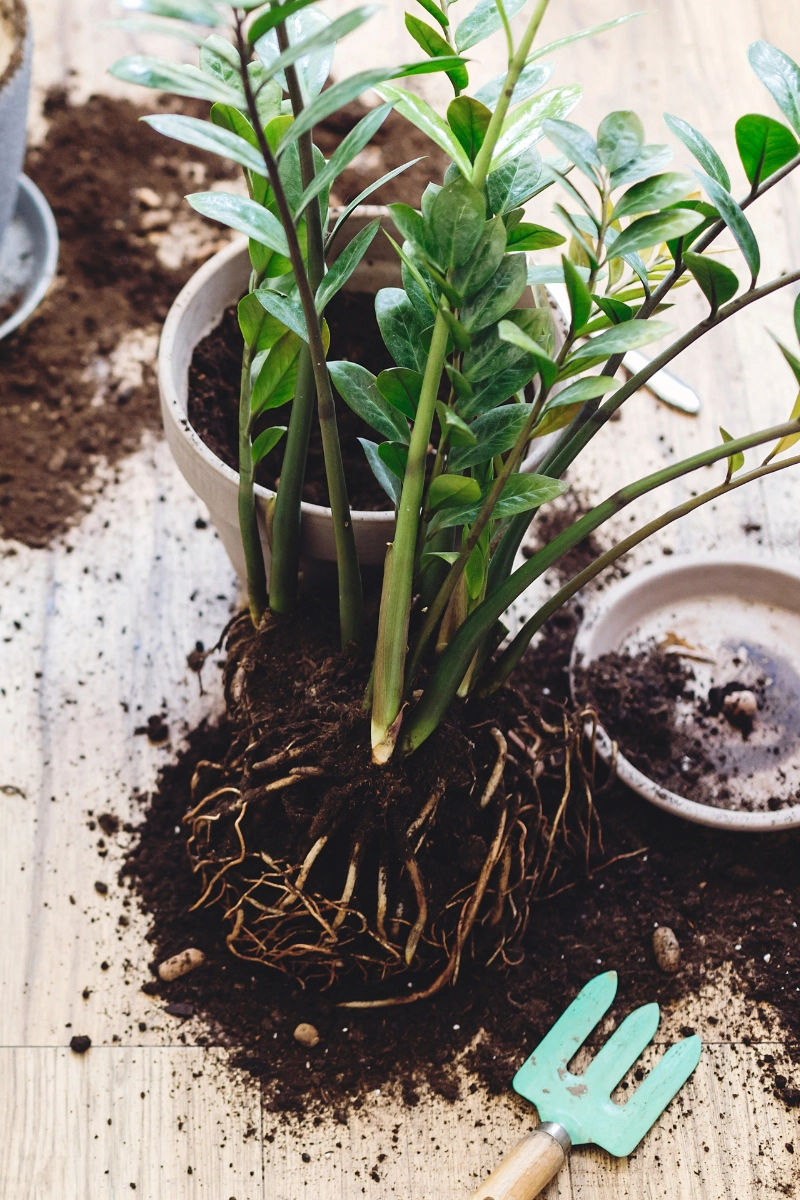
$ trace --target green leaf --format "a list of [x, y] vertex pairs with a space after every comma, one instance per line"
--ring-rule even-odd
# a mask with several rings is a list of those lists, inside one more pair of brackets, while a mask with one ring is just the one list
[[455, 411], [440, 401], [436, 401], [436, 410], [439, 420], [442, 436], [448, 439], [450, 446], [455, 447], [474, 446], [478, 440], [468, 424], [459, 417]]
[[[800, 439], [800, 433], [783, 436], [765, 459], [765, 463], [771, 461], [773, 458], [794, 446]], [[792, 409], [789, 420], [796, 420], [800, 419], [800, 392], [799, 392]]]
[[645, 15], [645, 11], [637, 11], [582, 30], [553, 41], [542, 46], [528, 56], [529, 63], [583, 39], [601, 34], [640, 16]]
[[357, 415], [384, 437], [394, 441], [408, 441], [409, 434], [406, 421], [384, 398], [378, 389], [375, 376], [359, 364], [344, 360], [327, 363], [328, 369], [336, 389], [342, 398]]
[[637, 157], [621, 169], [612, 173], [610, 180], [612, 191], [623, 185], [633, 183], [664, 171], [666, 167], [670, 165], [673, 155], [672, 148], [667, 145], [646, 145]]
[[484, 588], [486, 568], [486, 554], [480, 540], [470, 554], [464, 569], [464, 579], [468, 598], [471, 602], [479, 599]]
[[378, 454], [383, 463], [387, 466], [389, 470], [401, 480], [404, 478], [408, 456], [408, 448], [406, 444], [393, 441], [381, 443], [378, 447]]
[[562, 254], [561, 258], [564, 277], [570, 303], [571, 321], [571, 328], [573, 332], [582, 328], [588, 320], [592, 309], [592, 297], [586, 284], [578, 273], [574, 265], [566, 256]]
[[543, 409], [543, 413], [559, 407], [571, 405], [600, 397], [621, 386], [618, 380], [611, 377], [601, 375], [599, 376], [586, 376], [565, 387], [556, 394], [549, 398]]
[[261, 176], [268, 174], [261, 154], [243, 138], [229, 131], [199, 119], [176, 114], [159, 114], [141, 118], [142, 121], [164, 135], [206, 151], [220, 155], [240, 164]]
[[271, 348], [282, 334], [286, 332], [286, 327], [272, 315], [267, 313], [254, 293], [249, 293], [240, 300], [237, 310], [239, 324], [245, 343], [260, 352]]
[[[476, 335], [470, 348], [465, 354], [462, 363], [462, 371], [475, 390], [475, 384], [498, 375], [510, 367], [519, 367], [532, 361], [526, 350], [500, 338], [498, 327], [492, 326]], [[546, 349], [545, 320], [550, 315], [541, 309], [523, 309], [511, 311], [507, 319], [536, 340], [538, 345]], [[508, 398], [518, 387], [508, 392], [504, 398]], [[534, 374], [531, 370], [528, 379]], [[461, 405], [462, 414], [466, 415]]]
[[277, 445], [283, 435], [286, 431], [286, 427], [282, 426], [274, 426], [266, 429], [260, 433], [252, 443], [251, 450], [253, 464], [256, 465]]
[[200, 214], [222, 223], [243, 233], [281, 255], [289, 257], [289, 246], [281, 223], [273, 214], [253, 200], [236, 194], [215, 191], [190, 194], [185, 197], [192, 208]]
[[582, 93], [580, 85], [576, 84], [550, 90], [540, 95], [535, 95], [513, 109], [506, 117], [496, 144], [489, 170], [496, 171], [508, 158], [516, 158], [522, 151], [541, 139], [544, 133], [543, 124], [547, 119], [560, 120], [568, 116], [580, 101]]
[[[425, 326], [434, 320], [439, 305], [439, 293], [434, 279], [427, 265], [405, 253], [405, 249], [398, 248], [398, 252], [401, 256], [402, 266], [401, 272], [403, 288]], [[410, 247], [410, 243], [403, 244]]]
[[394, 85], [385, 84], [375, 89], [386, 101], [393, 100], [398, 112], [424, 133], [452, 159], [463, 175], [469, 176], [471, 168], [470, 161], [463, 148], [444, 120], [420, 97]]
[[486, 182], [486, 195], [491, 211], [502, 215], [526, 203], [538, 190], [542, 176], [542, 161], [537, 151], [531, 147], [517, 156], [513, 157], [502, 166], [488, 175]]
[[436, 3], [435, 0], [418, 0], [421, 6], [431, 16], [445, 29], [450, 25], [449, 18]]
[[[570, 486], [565, 482], [544, 476], [523, 474], [511, 474], [493, 511], [492, 520], [502, 520], [521, 512], [537, 508], [561, 495]], [[436, 529], [441, 529], [460, 525], [471, 524], [477, 517], [491, 486], [489, 483], [483, 490], [481, 503], [470, 507], [446, 509], [435, 518]], [[433, 529], [434, 521], [429, 528]]]
[[472, 164], [475, 160], [482, 144], [493, 113], [478, 100], [468, 96], [458, 96], [448, 105], [447, 120], [450, 127], [467, 154]]
[[612, 212], [612, 219], [617, 220], [622, 217], [654, 212], [684, 200], [695, 188], [694, 180], [688, 175], [675, 172], [670, 172], [654, 176], [634, 185], [620, 197]]
[[213, 3], [208, 0], [122, 0], [121, 7], [126, 10], [148, 13], [152, 15], [180, 20], [195, 24], [213, 27], [222, 24], [222, 20]]
[[793, 316], [795, 331], [799, 342], [800, 340], [800, 296], [799, 294], [795, 301], [793, 312]]
[[109, 73], [122, 81], [168, 92], [172, 94], [216, 102], [241, 105], [241, 95], [237, 90], [213, 79], [196, 67], [144, 55], [134, 55], [120, 59], [109, 68]]
[[367, 439], [359, 437], [358, 440], [364, 449], [367, 460], [376, 478], [395, 505], [399, 504], [401, 493], [401, 483], [397, 476], [385, 466], [379, 454], [379, 448], [377, 444]]
[[508, 342], [529, 354], [533, 357], [545, 387], [549, 388], [554, 383], [558, 373], [558, 365], [535, 340], [522, 330], [514, 323], [504, 319], [498, 326], [500, 340]]
[[587, 176], [593, 184], [597, 185], [598, 173], [601, 166], [596, 142], [588, 132], [575, 123], [561, 120], [548, 120], [543, 123], [544, 132], [555, 147], [559, 150]]
[[298, 217], [310, 201], [331, 185], [353, 159], [369, 142], [391, 112], [393, 105], [389, 103], [381, 105], [369, 111], [343, 139], [332, 154], [330, 159], [303, 193], [295, 214]]
[[425, 222], [421, 213], [404, 203], [394, 203], [387, 206], [396, 227], [406, 241], [410, 243], [417, 253], [423, 256], [427, 255]]
[[[405, 24], [408, 31], [414, 39], [427, 54], [433, 58], [444, 58], [451, 57], [453, 53], [451, 46], [438, 32], [425, 22], [410, 14], [405, 13]], [[468, 86], [469, 78], [466, 66], [460, 65], [447, 73], [455, 89], [460, 90]]]
[[670, 130], [685, 146], [701, 165], [707, 174], [718, 182], [727, 192], [731, 185], [729, 174], [716, 150], [700, 132], [687, 122], [669, 113], [664, 113], [664, 120]]
[[231, 105], [216, 103], [211, 107], [209, 116], [212, 123], [218, 127], [240, 136], [258, 151], [258, 140], [254, 129], [248, 118], [238, 109]]
[[[555, 68], [555, 63], [526, 66], [521, 73], [513, 92], [509, 107], [518, 104], [543, 87], [551, 78]], [[475, 92], [475, 99], [494, 112], [496, 106], [504, 87], [507, 75], [503, 74], [493, 78]]]
[[638, 218], [631, 223], [608, 248], [609, 257], [619, 257], [654, 246], [670, 238], [680, 237], [696, 228], [703, 220], [703, 216], [689, 209], [672, 209], [664, 212], [652, 214]]
[[501, 217], [496, 217], [486, 223], [476, 246], [466, 263], [453, 273], [452, 281], [455, 288], [465, 297], [473, 296], [493, 276], [504, 256], [506, 245], [506, 231]]
[[461, 321], [467, 330], [474, 334], [496, 322], [515, 306], [522, 296], [527, 286], [527, 264], [524, 254], [506, 254], [502, 260], [496, 272], [482, 288], [466, 301], [461, 311]]
[[790, 367], [798, 383], [800, 384], [800, 360], [782, 343], [777, 339], [775, 339], [786, 361]]
[[644, 144], [644, 129], [638, 116], [633, 111], [617, 111], [611, 113], [602, 120], [598, 129], [597, 147], [600, 160], [610, 173], [618, 171], [625, 167], [638, 156]]
[[290, 330], [281, 336], [269, 351], [258, 375], [251, 396], [251, 414], [253, 419], [265, 410], [279, 407], [293, 398], [296, 381], [299, 352], [303, 341]]
[[[550, 283], [565, 283], [563, 268], [560, 266], [548, 265], [546, 266], [536, 266], [528, 268], [527, 279], [529, 285], [546, 285]], [[576, 270], [584, 281], [589, 279], [590, 269], [573, 264]]]
[[445, 272], [465, 264], [476, 247], [484, 227], [486, 216], [484, 196], [462, 175], [443, 186], [433, 203], [427, 230], [428, 238], [428, 253], [435, 257], [436, 265]]
[[482, 413], [491, 411], [517, 395], [533, 378], [538, 369], [534, 360], [530, 355], [520, 353], [515, 361], [477, 382], [473, 385], [473, 393], [471, 398], [458, 399], [458, 408], [463, 417], [470, 419]]
[[566, 240], [562, 235], [546, 227], [526, 222], [520, 222], [507, 234], [507, 250], [512, 251], [533, 251], [562, 245]]
[[748, 49], [748, 59], [757, 76], [770, 93], [781, 111], [795, 131], [800, 135], [800, 69], [790, 57], [765, 41], [761, 40], [752, 44]]
[[444, 307], [441, 310], [442, 316], [449, 330], [453, 345], [458, 352], [463, 352], [468, 349], [471, 344], [472, 339], [469, 332], [450, 310]]
[[[469, 49], [490, 36], [502, 28], [502, 21], [495, 0], [479, 0], [479, 2], [466, 18], [455, 28], [455, 45], [460, 52]], [[504, 0], [504, 10], [509, 20], [523, 8], [527, 0]]]
[[682, 257], [685, 265], [691, 273], [709, 302], [712, 314], [716, 313], [717, 309], [733, 297], [738, 289], [740, 283], [735, 273], [716, 259], [685, 251]]
[[267, 78], [277, 77], [286, 91], [285, 68], [295, 63], [306, 103], [319, 93], [327, 78], [332, 60], [333, 48], [338, 41], [370, 19], [378, 10], [376, 6], [364, 5], [349, 11], [332, 21], [317, 9], [310, 8], [296, 14], [286, 22], [290, 44], [286, 50], [280, 51], [276, 30], [272, 30], [256, 41], [254, 48], [267, 73]]
[[755, 235], [747, 218], [738, 204], [729, 193], [716, 180], [694, 169], [694, 173], [706, 191], [710, 199], [719, 212], [721, 217], [730, 230], [740, 249], [755, 282], [760, 269], [760, 253]]
[[379, 392], [390, 405], [410, 420], [415, 419], [423, 381], [423, 375], [416, 371], [401, 367], [397, 367], [381, 371], [376, 380], [376, 385]]
[[475, 440], [473, 445], [451, 450], [448, 460], [449, 470], [457, 472], [490, 460], [497, 455], [506, 453], [515, 445], [533, 411], [532, 406], [528, 404], [508, 404], [497, 408], [477, 418], [469, 427]]
[[445, 363], [445, 368], [452, 387], [453, 392], [458, 400], [468, 400], [472, 398], [473, 394], [473, 390], [471, 385], [464, 375], [449, 363]]
[[[728, 469], [726, 478], [726, 482], [739, 470], [744, 466], [745, 460], [745, 456], [741, 451], [732, 455], [728, 459]], [[723, 442], [726, 443], [734, 440], [731, 434], [726, 431], [721, 425], [719, 429]]]
[[339, 230], [355, 208], [359, 205], [370, 195], [401, 173], [422, 160], [423, 156], [407, 162], [387, 173], [369, 185], [352, 201], [344, 208], [327, 238], [328, 245], [332, 242]]
[[308, 344], [308, 335], [305, 318], [302, 307], [298, 300], [289, 298], [277, 292], [266, 287], [260, 287], [254, 293], [264, 308]]
[[756, 114], [742, 116], [736, 123], [735, 132], [737, 146], [742, 164], [754, 190], [762, 181], [768, 178], [798, 154], [800, 147], [794, 135], [782, 124], [769, 117]]
[[385, 288], [378, 291], [375, 302], [376, 316], [384, 343], [398, 366], [404, 367], [424, 373], [428, 355], [422, 341], [424, 324], [403, 290], [394, 288]]
[[477, 481], [471, 478], [455, 474], [443, 474], [432, 480], [428, 492], [428, 503], [431, 511], [455, 505], [474, 504], [480, 500], [481, 490]]
[[376, 218], [361, 230], [342, 251], [324, 276], [317, 291], [315, 301], [318, 313], [322, 312], [335, 294], [341, 289], [352, 275], [371, 244], [380, 226], [380, 219]]
[[628, 321], [634, 319], [634, 311], [626, 304], [612, 297], [602, 296], [594, 294], [592, 298], [600, 309], [608, 318], [612, 325], [620, 324]]
[[252, 45], [276, 26], [315, 1], [316, 0], [288, 0], [281, 4], [275, 4], [255, 18], [248, 30], [247, 35], [248, 40]]
[[658, 340], [674, 330], [673, 326], [663, 321], [649, 320], [636, 320], [620, 324], [591, 339], [571, 354], [567, 360], [567, 365], [571, 366], [594, 358], [607, 358], [613, 355], [642, 347]]

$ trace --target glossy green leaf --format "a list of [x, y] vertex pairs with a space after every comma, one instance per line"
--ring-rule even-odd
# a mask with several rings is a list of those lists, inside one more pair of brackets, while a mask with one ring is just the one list
[[484, 140], [492, 115], [492, 111], [478, 100], [468, 96], [459, 96], [449, 103], [447, 115], [448, 124], [473, 163]]
[[463, 352], [468, 349], [472, 342], [472, 338], [469, 332], [453, 312], [446, 308], [442, 308], [441, 313], [444, 320], [448, 328], [452, 345], [457, 352]]
[[644, 129], [638, 116], [633, 111], [617, 111], [609, 114], [600, 123], [597, 140], [598, 154], [603, 164], [610, 173], [621, 170], [637, 157], [644, 145]]
[[755, 73], [770, 93], [781, 111], [796, 133], [800, 134], [800, 68], [790, 57], [764, 40], [753, 43], [748, 49], [748, 59]]
[[637, 320], [620, 324], [591, 339], [572, 353], [567, 360], [567, 365], [573, 365], [597, 358], [605, 358], [650, 344], [672, 332], [675, 328], [666, 322], [653, 320]]
[[688, 175], [675, 172], [670, 172], [651, 177], [634, 185], [619, 198], [612, 212], [612, 219], [617, 220], [624, 216], [632, 216], [644, 213], [651, 213], [675, 204], [684, 199], [695, 189], [695, 181]]
[[465, 264], [476, 247], [484, 228], [486, 213], [484, 196], [464, 177], [460, 176], [445, 185], [436, 197], [432, 206], [428, 228], [428, 250], [435, 258], [435, 264], [445, 272]]
[[371, 110], [358, 123], [341, 141], [332, 154], [330, 159], [303, 193], [295, 215], [299, 215], [311, 200], [331, 185], [342, 172], [369, 142], [392, 110], [392, 104], [383, 104]]
[[687, 122], [669, 113], [664, 113], [664, 120], [671, 132], [677, 137], [696, 159], [708, 175], [716, 180], [728, 192], [731, 186], [729, 174], [716, 150], [700, 132]]
[[[556, 65], [552, 63], [525, 66], [513, 90], [509, 108], [521, 102], [542, 88], [552, 77]], [[495, 109], [506, 81], [506, 73], [493, 78], [475, 92], [475, 98], [492, 111]]]
[[741, 161], [751, 185], [755, 188], [764, 180], [768, 178], [798, 154], [800, 147], [796, 138], [786, 126], [766, 116], [749, 113], [738, 120], [735, 127], [736, 142]]
[[[527, 280], [529, 285], [546, 285], [550, 283], [565, 283], [563, 267], [554, 265], [541, 265], [528, 268]], [[588, 280], [590, 272], [587, 268], [572, 264], [584, 280]]]
[[406, 420], [386, 400], [378, 389], [375, 376], [360, 364], [344, 360], [327, 363], [329, 372], [337, 391], [348, 406], [363, 420], [384, 437], [394, 441], [408, 441], [409, 434]]
[[286, 31], [290, 45], [281, 51], [276, 28], [270, 31], [255, 42], [254, 49], [269, 78], [277, 78], [284, 91], [289, 90], [284, 69], [293, 64], [305, 105], [309, 105], [319, 95], [328, 77], [337, 40], [357, 28], [372, 16], [376, 10], [374, 6], [362, 6], [344, 14], [334, 22], [317, 8], [309, 7], [287, 18]]
[[385, 83], [375, 89], [386, 101], [393, 100], [397, 111], [425, 134], [448, 155], [457, 166], [463, 175], [469, 176], [471, 168], [470, 161], [463, 148], [447, 124], [426, 101], [412, 93], [395, 85]]
[[253, 464], [257, 465], [278, 443], [285, 432], [287, 427], [283, 426], [275, 426], [266, 429], [260, 433], [252, 443], [251, 448], [251, 452]]
[[739, 282], [735, 273], [718, 260], [711, 257], [688, 252], [683, 253], [683, 262], [689, 270], [709, 302], [712, 313], [716, 313], [717, 309], [733, 297], [738, 290]]
[[523, 221], [517, 224], [507, 235], [507, 243], [506, 247], [508, 251], [533, 251], [562, 245], [566, 240], [562, 235], [546, 227]]
[[628, 305], [613, 297], [596, 295], [592, 298], [600, 309], [610, 321], [612, 325], [620, 324], [628, 321], [634, 319], [634, 311]]
[[280, 4], [273, 4], [265, 11], [261, 13], [254, 19], [247, 32], [248, 41], [253, 44], [278, 25], [283, 22], [315, 1], [316, 0], [287, 0]]
[[166, 113], [141, 118], [143, 122], [164, 135], [206, 151], [220, 155], [240, 164], [262, 176], [266, 176], [267, 171], [261, 154], [243, 138], [229, 131], [202, 120], [177, 114]]
[[358, 440], [364, 449], [367, 460], [377, 480], [395, 505], [399, 503], [401, 492], [401, 482], [397, 476], [386, 467], [379, 454], [377, 444], [367, 439], [359, 437]]
[[470, 427], [457, 413], [442, 402], [436, 401], [436, 410], [440, 425], [442, 436], [446, 437], [451, 447], [475, 446], [477, 439]]
[[302, 341], [290, 330], [281, 336], [269, 351], [258, 375], [251, 396], [251, 413], [254, 418], [267, 409], [279, 407], [293, 398], [297, 374], [298, 359]]
[[423, 345], [422, 336], [425, 326], [403, 290], [394, 288], [385, 288], [378, 291], [375, 302], [376, 316], [383, 340], [397, 365], [424, 373], [427, 357], [427, 353]]
[[211, 0], [121, 0], [121, 7], [125, 10], [146, 13], [151, 15], [180, 20], [195, 24], [213, 27], [222, 24], [223, 20]]
[[558, 373], [558, 365], [544, 350], [537, 342], [515, 324], [507, 320], [499, 322], [498, 331], [501, 340], [508, 342], [532, 356], [545, 387], [549, 388], [554, 383]]
[[448, 28], [450, 23], [449, 18], [442, 10], [436, 2], [436, 0], [418, 0], [418, 2], [425, 11], [431, 16], [444, 28]]
[[458, 400], [470, 400], [474, 395], [472, 386], [463, 374], [449, 363], [445, 363], [445, 368], [452, 387], [453, 392]]
[[285, 233], [279, 220], [269, 211], [249, 198], [230, 193], [212, 191], [186, 195], [186, 200], [195, 211], [241, 232], [280, 254], [289, 257], [289, 248]]
[[556, 394], [549, 398], [542, 412], [546, 412], [559, 407], [568, 406], [598, 398], [621, 386], [619, 381], [611, 377], [601, 375], [599, 376], [586, 376], [565, 387]]
[[[425, 22], [406, 12], [405, 17], [406, 29], [426, 54], [433, 58], [444, 58], [452, 56], [453, 52], [452, 48], [442, 35]], [[462, 64], [447, 72], [455, 89], [461, 90], [469, 85], [469, 79], [467, 68]]]
[[378, 449], [378, 455], [391, 472], [401, 480], [404, 478], [408, 457], [408, 448], [406, 444], [394, 441], [390, 441], [379, 444]]
[[[744, 466], [745, 461], [745, 457], [743, 453], [739, 452], [732, 455], [727, 459], [728, 467], [726, 481], [730, 479], [733, 475]], [[719, 430], [724, 444], [734, 440], [733, 436], [720, 425]]]
[[468, 299], [461, 310], [461, 322], [470, 333], [474, 334], [496, 322], [515, 306], [522, 296], [527, 286], [527, 265], [524, 253], [505, 255], [495, 273], [486, 284]]
[[670, 165], [673, 155], [672, 148], [667, 145], [656, 144], [644, 146], [637, 156], [622, 168], [612, 173], [610, 182], [613, 191], [622, 185], [631, 184], [662, 172]]
[[240, 300], [237, 310], [238, 321], [244, 342], [258, 352], [269, 350], [286, 331], [286, 327], [271, 314], [267, 313], [254, 293], [249, 293]]
[[505, 253], [507, 236], [504, 224], [500, 217], [496, 217], [484, 224], [483, 230], [476, 246], [466, 263], [454, 272], [452, 278], [453, 286], [465, 297], [470, 297], [480, 290], [495, 273]]
[[461, 471], [489, 460], [499, 454], [504, 454], [515, 445], [533, 411], [532, 406], [528, 404], [506, 404], [480, 416], [469, 427], [476, 442], [472, 445], [452, 450], [447, 461], [450, 471]]
[[422, 256], [427, 255], [425, 222], [421, 213], [404, 203], [395, 203], [387, 205], [393, 221], [403, 238]]
[[488, 202], [492, 212], [502, 215], [526, 203], [536, 192], [539, 188], [542, 177], [542, 161], [537, 151], [530, 146], [526, 151], [510, 159], [502, 166], [488, 175], [486, 182], [486, 193]]
[[231, 105], [216, 103], [210, 109], [210, 120], [215, 125], [237, 135], [245, 140], [258, 151], [258, 140], [254, 129], [248, 118], [238, 109]]
[[[465, 354], [462, 361], [462, 372], [477, 394], [476, 385], [503, 372], [510, 367], [519, 367], [528, 362], [532, 361], [527, 351], [514, 344], [500, 338], [498, 327], [492, 326], [476, 335], [470, 348]], [[459, 405], [462, 415], [472, 415], [481, 410], [470, 407], [471, 411], [467, 413], [463, 405]], [[517, 318], [518, 312], [510, 314], [508, 319]], [[503, 399], [508, 398], [510, 391]], [[516, 319], [514, 323], [520, 326]]]
[[747, 218], [738, 204], [729, 193], [716, 180], [694, 169], [695, 174], [728, 227], [741, 250], [754, 281], [757, 277], [760, 269], [760, 253], [755, 235]]
[[261, 287], [254, 293], [264, 308], [304, 341], [308, 343], [308, 335], [304, 313], [299, 300], [295, 298], [291, 299], [275, 291], [265, 287]]
[[559, 150], [587, 176], [593, 184], [597, 184], [598, 174], [601, 164], [596, 143], [590, 133], [575, 123], [561, 120], [548, 120], [543, 123], [544, 132], [555, 147]]
[[[426, 326], [433, 321], [438, 310], [439, 293], [432, 275], [420, 259], [407, 255], [402, 261], [401, 275], [403, 288], [421, 320]], [[405, 248], [398, 252], [405, 255]], [[404, 247], [410, 247], [410, 243], [405, 243]]]
[[775, 339], [780, 350], [785, 360], [790, 367], [798, 383], [800, 384], [800, 360], [782, 343], [777, 339]]
[[592, 309], [592, 297], [586, 284], [581, 277], [573, 264], [566, 256], [562, 254], [561, 259], [565, 283], [569, 297], [571, 318], [571, 329], [574, 331], [582, 328], [588, 320]]
[[491, 172], [497, 170], [507, 159], [514, 158], [541, 139], [544, 133], [543, 125], [546, 120], [564, 120], [579, 102], [582, 94], [581, 85], [573, 84], [532, 96], [507, 114], [497, 141], [490, 167]]
[[431, 482], [428, 492], [428, 503], [431, 511], [455, 505], [473, 504], [480, 500], [481, 490], [477, 481], [471, 478], [455, 474], [444, 474], [439, 476]]
[[321, 313], [336, 293], [346, 284], [370, 246], [380, 226], [380, 219], [376, 218], [361, 230], [340, 253], [323, 278], [317, 291], [315, 300], [317, 311]]
[[546, 44], [538, 48], [527, 57], [529, 63], [583, 39], [604, 33], [640, 16], [645, 15], [645, 11], [637, 11], [602, 23], [595, 26], [589, 27]]
[[405, 368], [397, 367], [381, 371], [376, 380], [377, 389], [387, 402], [409, 420], [414, 420], [421, 392], [423, 377], [421, 373]]
[[618, 257], [655, 246], [669, 238], [680, 237], [702, 224], [703, 216], [689, 209], [673, 209], [667, 211], [637, 218], [616, 238], [608, 250], [609, 256]]
[[109, 73], [122, 81], [168, 92], [172, 94], [216, 102], [241, 105], [241, 96], [238, 91], [208, 76], [197, 67], [186, 64], [180, 64], [146, 55], [133, 55], [118, 60], [109, 69]]
[[[561, 495], [570, 486], [565, 482], [544, 476], [523, 474], [512, 474], [508, 480], [492, 514], [494, 520], [505, 519], [518, 513], [537, 508]], [[478, 516], [484, 500], [488, 494], [490, 485], [483, 489], [482, 502], [471, 507], [447, 509], [437, 517], [437, 528], [441, 529], [460, 525], [471, 524]]]
[[[495, 0], [479, 0], [478, 4], [455, 29], [455, 45], [460, 52], [475, 46], [502, 28], [502, 21]], [[504, 8], [506, 16], [509, 20], [523, 8], [527, 0], [504, 0]]]

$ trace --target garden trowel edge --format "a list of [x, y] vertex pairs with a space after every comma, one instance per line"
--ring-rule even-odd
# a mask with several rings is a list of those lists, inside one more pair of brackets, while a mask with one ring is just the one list
[[617, 973], [612, 971], [597, 976], [584, 987], [517, 1072], [513, 1081], [514, 1090], [536, 1106], [542, 1124], [513, 1147], [475, 1193], [471, 1200], [531, 1200], [556, 1175], [572, 1145], [595, 1144], [617, 1157], [630, 1155], [698, 1065], [702, 1046], [699, 1036], [690, 1036], [671, 1046], [623, 1106], [612, 1101], [611, 1094], [655, 1035], [661, 1015], [657, 1003], [645, 1005], [629, 1014], [595, 1056], [582, 1076], [568, 1072], [568, 1064], [611, 1006], [617, 989]]

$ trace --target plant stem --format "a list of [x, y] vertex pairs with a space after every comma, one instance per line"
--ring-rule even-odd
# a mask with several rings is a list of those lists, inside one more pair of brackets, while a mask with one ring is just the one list
[[412, 430], [392, 549], [392, 570], [384, 572], [378, 639], [376, 650], [372, 729], [373, 758], [377, 762], [387, 762], [394, 747], [387, 736], [399, 713], [402, 701], [407, 638], [417, 531], [425, 482], [425, 464], [440, 380], [444, 365], [449, 329], [440, 310], [436, 317], [416, 415]]
[[249, 113], [276, 200], [282, 225], [287, 238], [294, 275], [305, 318], [314, 377], [317, 389], [319, 416], [337, 558], [341, 638], [343, 647], [351, 643], [362, 645], [365, 635], [362, 587], [339, 444], [334, 404], [320, 325], [293, 218], [278, 170], [277, 163], [260, 122], [246, 65], [247, 49], [243, 33], [241, 16], [237, 15], [236, 33], [239, 53], [243, 65], [242, 80]]
[[243, 352], [240, 387], [239, 420], [239, 457], [238, 515], [245, 560], [249, 611], [254, 625], [258, 626], [268, 603], [265, 567], [258, 524], [254, 488], [254, 470], [251, 440], [251, 385], [250, 380], [252, 348], [246, 345]]
[[402, 745], [403, 753], [409, 754], [425, 741], [441, 721], [463, 678], [482, 639], [512, 602], [566, 552], [630, 503], [656, 488], [706, 465], [761, 444], [800, 432], [800, 420], [795, 420], [708, 449], [625, 486], [586, 514], [532, 557], [491, 594], [470, 616], [461, 627], [439, 661], [420, 700], [406, 725]]
[[524, 67], [527, 56], [548, 6], [550, 0], [537, 0], [534, 11], [524, 32], [518, 48], [510, 62], [505, 82], [487, 130], [484, 141], [475, 160], [472, 177], [473, 186], [482, 191], [489, 170], [492, 156], [497, 141], [517, 83]]
[[589, 582], [637, 545], [655, 533], [699, 507], [744, 485], [783, 468], [800, 464], [800, 455], [769, 465], [763, 465], [732, 480], [727, 480], [722, 484], [684, 502], [643, 526], [609, 549], [566, 584], [539, 609], [521, 628], [506, 650], [497, 660], [483, 682], [477, 689], [477, 695], [485, 698], [504, 684], [523, 656], [532, 638], [549, 618]]

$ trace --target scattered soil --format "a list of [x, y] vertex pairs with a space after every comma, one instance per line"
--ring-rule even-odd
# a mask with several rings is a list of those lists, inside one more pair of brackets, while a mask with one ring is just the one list
[[[663, 1003], [697, 991], [713, 967], [731, 961], [751, 1015], [766, 1016], [759, 1006], [766, 1001], [778, 1010], [791, 1034], [800, 1040], [800, 939], [799, 833], [745, 837], [691, 827], [648, 805], [617, 784], [598, 789], [594, 802], [602, 829], [602, 846], [594, 833], [587, 866], [585, 840], [574, 839], [574, 857], [562, 853], [558, 877], [534, 899], [527, 928], [506, 962], [499, 958], [488, 968], [465, 955], [456, 985], [417, 1005], [369, 1012], [334, 1007], [355, 992], [352, 979], [324, 991], [310, 984], [305, 989], [261, 965], [240, 961], [228, 952], [218, 908], [189, 911], [198, 897], [198, 880], [190, 868], [184, 832], [175, 832], [187, 809], [190, 783], [199, 759], [221, 760], [229, 746], [230, 729], [203, 725], [192, 733], [187, 751], [162, 773], [159, 791], [150, 799], [137, 847], [125, 869], [152, 917], [153, 965], [191, 945], [205, 951], [208, 964], [166, 986], [154, 976], [143, 988], [168, 1003], [188, 1005], [208, 1021], [209, 1041], [236, 1049], [236, 1062], [261, 1078], [268, 1110], [332, 1109], [341, 1117], [371, 1089], [398, 1087], [408, 1104], [416, 1104], [423, 1084], [454, 1101], [461, 1086], [455, 1064], [461, 1064], [493, 1092], [507, 1091], [513, 1071], [584, 982], [600, 971], [614, 968], [621, 975], [616, 1016], [652, 999]], [[573, 609], [557, 615], [516, 676], [516, 691], [504, 693], [505, 712], [530, 717], [540, 704], [547, 720], [558, 720], [568, 697], [567, 666], [578, 613]], [[651, 939], [655, 923], [670, 925], [681, 944], [682, 970], [667, 976], [656, 965]], [[765, 1056], [765, 1081], [788, 1106], [800, 1106], [800, 1091], [789, 1067], [776, 1068]], [[321, 1040], [313, 1049], [298, 1044], [292, 1033], [300, 1021], [315, 1025]], [[468, 729], [469, 710], [461, 710], [447, 734]], [[485, 769], [479, 748], [475, 755], [479, 771]]]
[[[44, 144], [29, 150], [24, 169], [48, 197], [60, 232], [59, 272], [46, 299], [25, 325], [0, 343], [0, 536], [42, 547], [80, 518], [97, 490], [96, 468], [137, 450], [143, 431], [161, 429], [154, 365], [161, 324], [175, 295], [201, 263], [228, 241], [228, 231], [191, 213], [182, 196], [232, 176], [232, 167], [223, 160], [163, 138], [137, 119], [157, 107], [205, 117], [208, 105], [165, 98], [140, 108], [125, 101], [95, 95], [84, 105], [70, 105], [64, 91], [52, 92], [45, 106], [50, 125]], [[387, 170], [422, 154], [428, 157], [369, 198], [372, 204], [401, 199], [416, 204], [428, 178], [441, 178], [443, 155], [429, 140], [393, 112], [373, 141], [338, 181], [333, 203], [346, 203]], [[319, 145], [327, 153], [367, 110], [357, 102], [330, 120], [319, 132]]]

